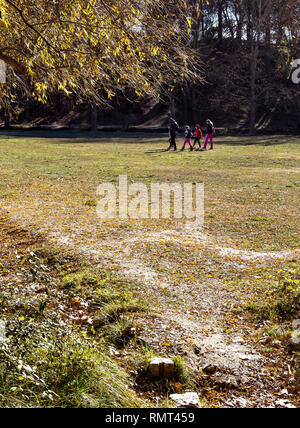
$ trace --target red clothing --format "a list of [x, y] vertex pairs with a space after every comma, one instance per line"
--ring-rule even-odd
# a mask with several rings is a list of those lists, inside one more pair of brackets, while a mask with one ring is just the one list
[[195, 136], [196, 138], [200, 138], [201, 139], [203, 135], [202, 136], [202, 132], [200, 128], [196, 128], [195, 132]]

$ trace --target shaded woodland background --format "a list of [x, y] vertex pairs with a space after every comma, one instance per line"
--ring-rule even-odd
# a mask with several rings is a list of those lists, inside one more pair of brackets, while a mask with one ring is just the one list
[[205, 82], [197, 84], [178, 85], [168, 88], [169, 96], [164, 96], [159, 100], [137, 97], [134, 90], [130, 89], [119, 94], [109, 101], [107, 108], [99, 108], [92, 103], [81, 102], [74, 96], [68, 96], [59, 92], [53, 93], [45, 104], [26, 98], [18, 97], [16, 101], [12, 101], [13, 107], [11, 113], [1, 110], [2, 125], [6, 127], [12, 126], [49, 127], [53, 128], [127, 130], [144, 129], [165, 130], [167, 125], [167, 112], [172, 111], [181, 126], [199, 123], [203, 126], [207, 118], [213, 120], [217, 128], [223, 128], [231, 132], [298, 132], [300, 128], [300, 109], [299, 86], [291, 81], [292, 62], [300, 57], [299, 28], [300, 4], [299, 0], [216, 0], [211, 2], [203, 2], [200, 10], [193, 8], [194, 14], [190, 19], [191, 32], [190, 43], [196, 49], [197, 57]]

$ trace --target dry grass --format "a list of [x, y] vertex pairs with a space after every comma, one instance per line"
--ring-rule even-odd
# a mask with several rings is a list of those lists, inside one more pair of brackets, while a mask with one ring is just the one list
[[[41, 234], [55, 247], [69, 249], [74, 257], [85, 258], [112, 271], [119, 277], [135, 280], [133, 288], [145, 297], [153, 308], [153, 313], [163, 313], [168, 330], [164, 324], [159, 332], [152, 314], [147, 323], [142, 314], [137, 320], [145, 329], [144, 337], [161, 353], [170, 352], [185, 334], [184, 340], [192, 347], [194, 341], [215, 335], [215, 329], [221, 329], [230, 343], [234, 335], [244, 335], [253, 347], [264, 331], [263, 327], [257, 328], [251, 319], [245, 320], [242, 309], [246, 307], [257, 314], [268, 313], [267, 320], [281, 321], [275, 316], [278, 308], [277, 301], [286, 302], [286, 296], [275, 292], [282, 280], [282, 271], [298, 288], [298, 279], [293, 273], [298, 260], [299, 234], [299, 138], [290, 136], [247, 137], [217, 137], [215, 151], [174, 153], [159, 151], [167, 146], [166, 136], [151, 138], [142, 135], [132, 138], [116, 134], [116, 138], [83, 139], [35, 139], [9, 138], [0, 140], [0, 208], [7, 218]], [[129, 181], [146, 183], [157, 182], [203, 182], [205, 186], [205, 224], [203, 229], [186, 232], [180, 221], [160, 220], [113, 220], [100, 223], [96, 215], [96, 188], [102, 182], [117, 182], [119, 174], [127, 174]], [[107, 330], [109, 337], [118, 343], [120, 332], [131, 326], [118, 319], [118, 324]], [[105, 286], [97, 298], [107, 304], [108, 313], [115, 290], [107, 296]], [[78, 293], [81, 287], [81, 276], [70, 277], [66, 272], [65, 282], [71, 281]], [[281, 347], [273, 358], [285, 362]], [[297, 316], [293, 309], [283, 317], [285, 321]], [[191, 327], [196, 337], [191, 338], [188, 332]], [[262, 302], [268, 310], [261, 308]]]

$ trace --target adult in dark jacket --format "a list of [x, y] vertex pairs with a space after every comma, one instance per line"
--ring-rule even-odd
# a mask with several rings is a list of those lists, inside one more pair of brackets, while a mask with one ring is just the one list
[[168, 149], [169, 150], [173, 149], [175, 151], [177, 150], [176, 141], [176, 137], [179, 127], [177, 123], [174, 118], [173, 119], [169, 113], [169, 127], [168, 125], [169, 133], [169, 139], [170, 145]]

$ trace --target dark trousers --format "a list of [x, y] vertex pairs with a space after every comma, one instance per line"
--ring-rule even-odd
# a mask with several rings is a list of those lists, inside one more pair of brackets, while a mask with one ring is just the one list
[[201, 145], [200, 138], [199, 137], [195, 137], [193, 146], [194, 148], [197, 142], [198, 142], [201, 149]]
[[171, 132], [170, 135], [170, 140], [169, 140], [170, 142], [169, 151], [172, 147], [175, 150], [177, 150], [176, 141], [176, 133]]

